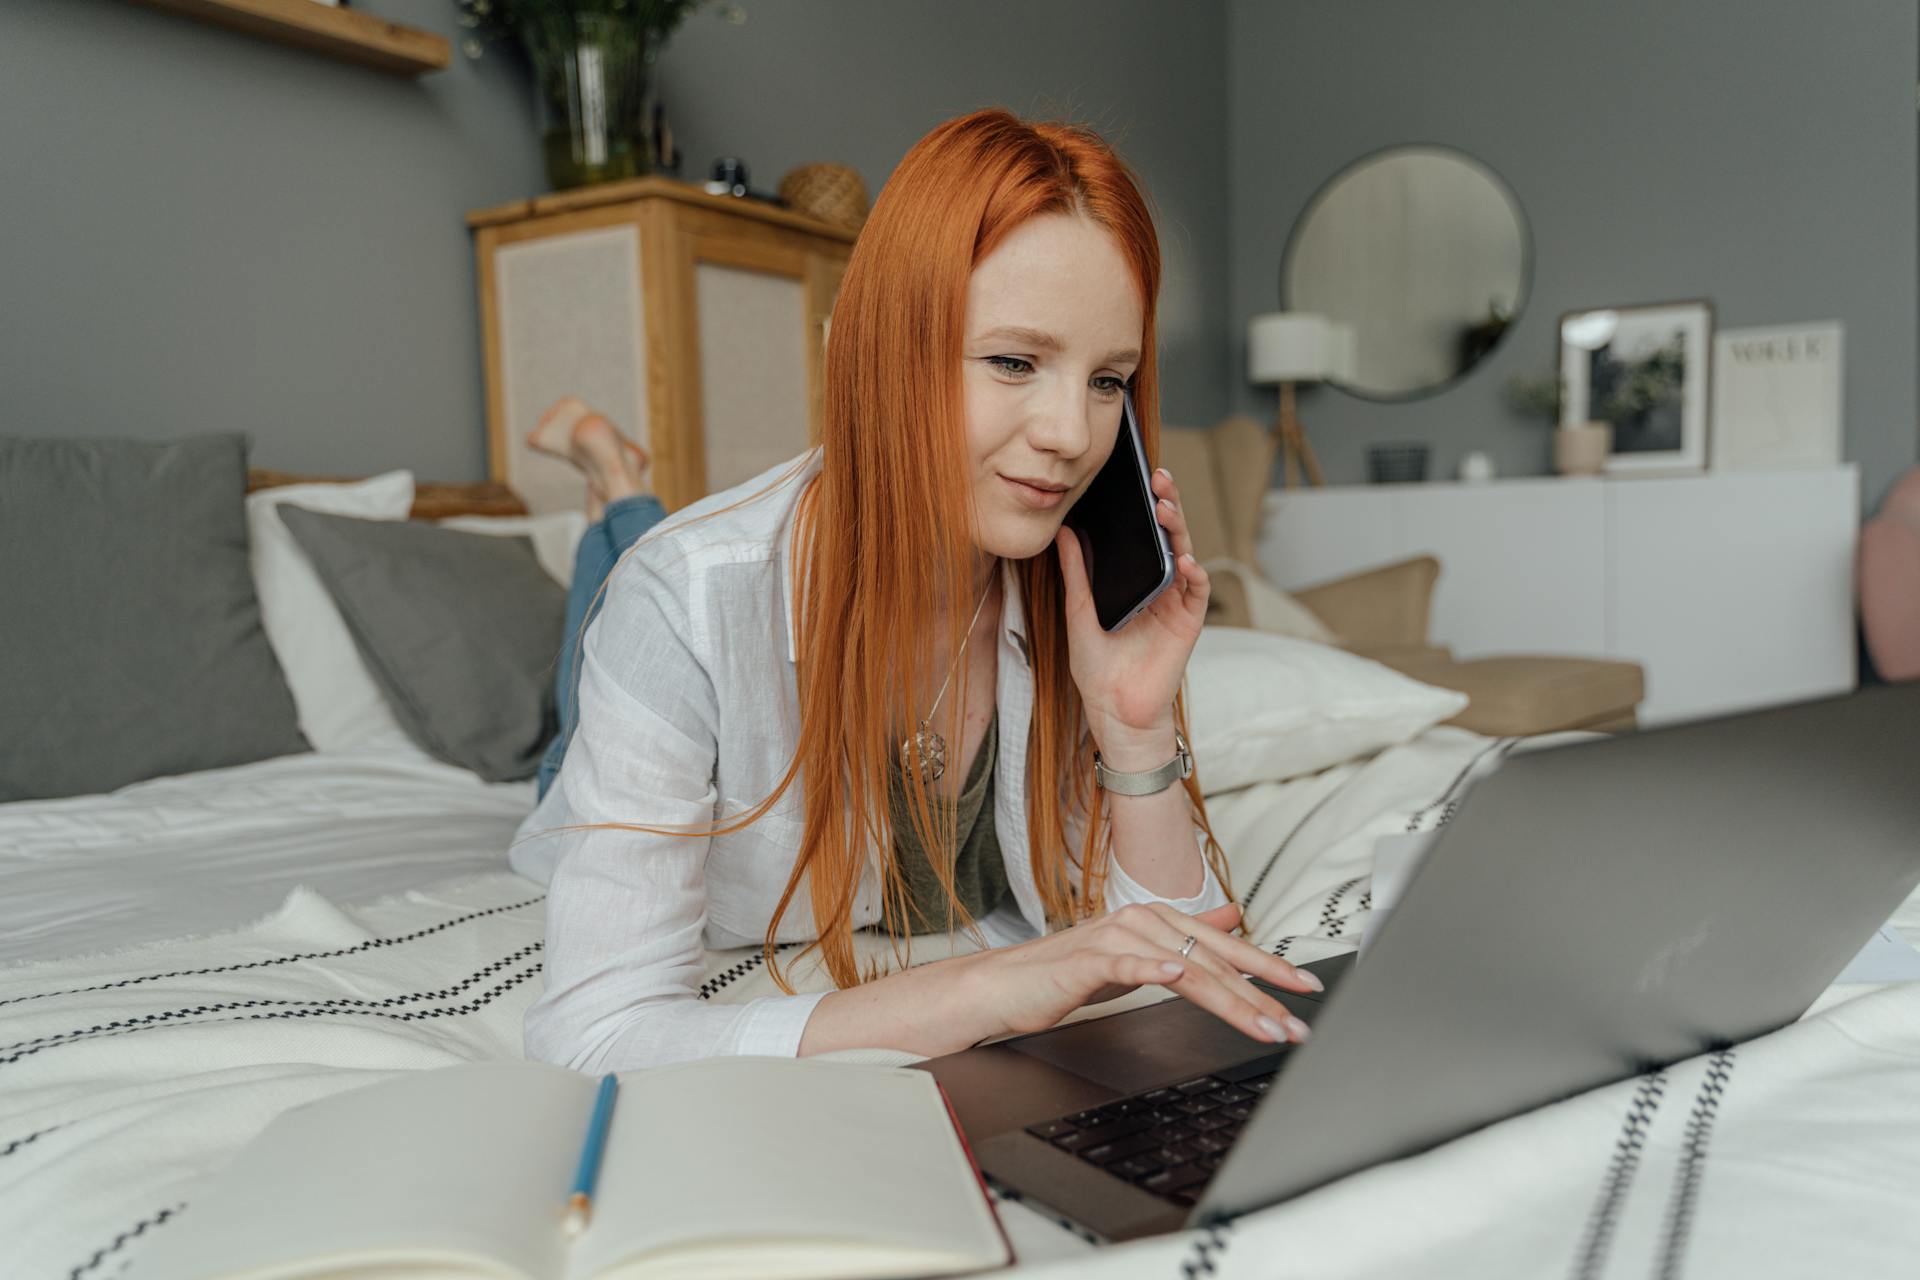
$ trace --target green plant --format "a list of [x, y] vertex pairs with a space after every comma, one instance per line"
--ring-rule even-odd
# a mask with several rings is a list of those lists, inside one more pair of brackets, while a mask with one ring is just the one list
[[[1670, 342], [1632, 361], [1608, 358], [1610, 380], [1605, 393], [1589, 407], [1589, 419], [1621, 424], [1661, 406], [1681, 401], [1685, 370], [1684, 339], [1677, 334]], [[1505, 385], [1507, 403], [1516, 411], [1528, 417], [1543, 416], [1555, 424], [1561, 423], [1566, 403], [1564, 378], [1558, 375], [1532, 377], [1516, 373]]]
[[1664, 405], [1677, 403], [1681, 400], [1685, 371], [1684, 338], [1677, 334], [1670, 342], [1635, 360], [1615, 362], [1615, 368], [1620, 371], [1608, 393], [1600, 402], [1595, 416], [1617, 423], [1629, 420]]
[[1557, 375], [1532, 378], [1516, 373], [1506, 382], [1506, 395], [1509, 405], [1516, 411], [1528, 417], [1544, 416], [1552, 423], [1559, 423], [1564, 403], [1564, 380]]

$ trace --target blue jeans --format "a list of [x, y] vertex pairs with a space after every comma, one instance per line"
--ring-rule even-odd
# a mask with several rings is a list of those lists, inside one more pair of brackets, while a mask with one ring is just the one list
[[654, 495], [639, 495], [608, 502], [601, 520], [587, 527], [577, 549], [566, 611], [563, 642], [557, 665], [556, 699], [559, 727], [545, 754], [538, 772], [537, 795], [543, 799], [560, 767], [569, 738], [577, 722], [577, 697], [578, 675], [574, 665], [577, 645], [589, 621], [588, 609], [619, 556], [667, 514]]

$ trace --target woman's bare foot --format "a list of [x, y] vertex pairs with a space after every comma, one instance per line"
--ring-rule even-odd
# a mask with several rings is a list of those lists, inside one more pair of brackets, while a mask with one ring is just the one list
[[587, 512], [590, 520], [599, 521], [607, 503], [624, 497], [652, 493], [647, 476], [651, 461], [648, 453], [577, 396], [566, 396], [552, 404], [525, 439], [530, 448], [571, 462], [586, 475], [589, 490]]
[[598, 487], [604, 501], [609, 503], [626, 497], [652, 493], [647, 475], [651, 459], [644, 449], [623, 434], [602, 414], [590, 412], [573, 425], [569, 441], [571, 458]]
[[592, 410], [580, 397], [569, 395], [558, 400], [544, 412], [533, 429], [525, 436], [525, 443], [533, 450], [572, 462], [569, 444], [572, 428]]

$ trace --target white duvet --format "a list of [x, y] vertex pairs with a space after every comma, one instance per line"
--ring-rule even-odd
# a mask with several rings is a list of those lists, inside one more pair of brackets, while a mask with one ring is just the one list
[[[532, 799], [530, 784], [493, 788], [428, 762], [303, 756], [127, 789], [108, 803], [37, 802], [0, 808], [0, 934], [14, 955], [121, 949], [0, 968], [0, 1277], [138, 1275], [142, 1245], [192, 1212], [194, 1185], [284, 1108], [398, 1072], [520, 1054], [520, 1016], [539, 988], [543, 911], [539, 887], [501, 868], [506, 839]], [[1729, 1052], [1554, 1105], [1220, 1228], [1094, 1251], [1023, 1204], [1001, 1205], [1025, 1271], [1046, 1275], [1242, 1276], [1898, 1274], [1920, 1255], [1920, 984], [1830, 991], [1803, 1022]], [[1435, 730], [1370, 760], [1288, 783], [1255, 785], [1209, 802], [1256, 940], [1304, 960], [1348, 948], [1365, 923], [1373, 838], [1437, 821], [1448, 788], [1495, 744], [1459, 730]], [[712, 1000], [745, 1000], [775, 990], [751, 951], [710, 956], [704, 992]], [[229, 931], [181, 941], [141, 941], [186, 927]], [[1920, 915], [1911, 904], [1896, 923], [1920, 941]], [[1099, 1013], [1157, 996], [1147, 988]], [[101, 877], [127, 882], [104, 896]]]
[[305, 753], [133, 784], [111, 794], [0, 804], [0, 964], [113, 949], [169, 937], [230, 929], [273, 910], [298, 883], [342, 902], [361, 902], [448, 875], [501, 869], [513, 829], [534, 805], [534, 782], [491, 784], [408, 747], [350, 753]]

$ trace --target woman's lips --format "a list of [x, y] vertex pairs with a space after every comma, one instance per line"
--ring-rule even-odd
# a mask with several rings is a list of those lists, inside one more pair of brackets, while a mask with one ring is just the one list
[[1018, 498], [1032, 509], [1039, 510], [1051, 509], [1062, 502], [1070, 490], [1046, 490], [1003, 476], [1001, 479], [1008, 484]]

